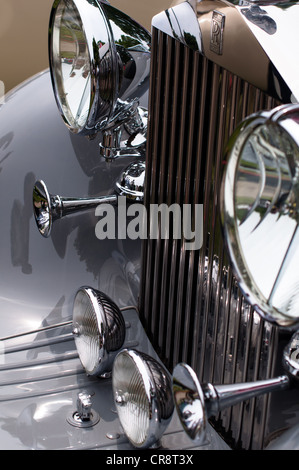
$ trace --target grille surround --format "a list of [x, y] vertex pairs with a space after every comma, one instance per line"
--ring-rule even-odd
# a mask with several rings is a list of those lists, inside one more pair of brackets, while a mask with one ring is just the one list
[[[149, 337], [161, 358], [170, 370], [179, 362], [187, 362], [196, 372], [200, 381], [220, 384], [265, 379], [273, 376], [280, 358], [279, 351], [279, 332], [276, 327], [264, 322], [246, 302], [235, 279], [225, 246], [219, 214], [219, 196], [225, 146], [238, 123], [247, 116], [262, 109], [270, 109], [280, 104], [275, 99], [191, 49], [179, 41], [153, 27], [152, 34], [152, 54], [147, 158], [146, 163], [145, 205], [148, 209], [150, 204], [203, 204], [204, 223], [203, 232], [203, 247], [197, 251], [185, 251], [184, 240], [144, 240], [142, 254], [142, 277], [140, 299], [140, 316]], [[246, 449], [263, 449], [272, 429], [268, 422], [271, 397], [265, 396], [245, 402], [223, 411], [213, 420], [213, 424], [229, 443], [235, 447]]]

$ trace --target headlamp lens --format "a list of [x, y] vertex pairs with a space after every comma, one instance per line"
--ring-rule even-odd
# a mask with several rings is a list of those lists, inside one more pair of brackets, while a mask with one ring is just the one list
[[53, 69], [61, 108], [68, 125], [79, 130], [85, 126], [87, 120], [90, 107], [91, 87], [91, 65], [86, 37], [80, 15], [74, 3], [66, 0], [61, 0], [58, 6], [53, 26], [52, 39], [52, 51]]
[[137, 446], [141, 446], [146, 440], [149, 428], [149, 419], [151, 406], [150, 391], [150, 386], [149, 382], [144, 380], [141, 373], [132, 357], [127, 354], [121, 354], [116, 358], [113, 369], [113, 382], [115, 389], [115, 399], [119, 418], [126, 434], [133, 443]]

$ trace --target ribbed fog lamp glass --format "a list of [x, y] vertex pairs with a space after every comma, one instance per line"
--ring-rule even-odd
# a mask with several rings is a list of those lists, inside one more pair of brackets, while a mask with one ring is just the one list
[[171, 379], [165, 368], [159, 363], [152, 358], [144, 354], [134, 350], [123, 350], [117, 356], [114, 362], [112, 375], [114, 399], [121, 424], [127, 437], [134, 446], [140, 448], [147, 448], [157, 443], [168, 425], [172, 415], [174, 406], [172, 396]]
[[227, 166], [223, 181], [222, 192], [222, 214], [225, 233], [231, 258], [240, 286], [247, 299], [265, 319], [284, 327], [295, 327], [299, 322], [299, 233], [298, 229], [299, 213], [299, 107], [290, 105], [285, 107], [281, 107], [269, 113], [262, 113], [249, 118], [244, 122], [233, 136], [229, 144], [230, 150], [227, 160]]
[[125, 324], [121, 312], [114, 302], [107, 296], [98, 290], [87, 287], [82, 287], [78, 291], [75, 297], [73, 309], [73, 332], [78, 353], [80, 360], [88, 375], [100, 375], [112, 369], [112, 364], [115, 356], [123, 344], [125, 337]]

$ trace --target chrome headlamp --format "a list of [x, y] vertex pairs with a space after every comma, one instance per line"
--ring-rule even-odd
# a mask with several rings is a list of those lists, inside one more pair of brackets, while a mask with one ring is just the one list
[[299, 323], [299, 233], [298, 229], [299, 213], [299, 106], [289, 105], [277, 108], [271, 112], [254, 115], [241, 124], [229, 143], [229, 153], [222, 188], [222, 218], [230, 256], [241, 288], [246, 298], [265, 319], [283, 327], [293, 327]]
[[140, 448], [147, 448], [155, 444], [162, 435], [169, 423], [173, 412], [174, 406], [172, 394], [171, 378], [165, 368], [159, 363], [149, 356], [134, 350], [129, 350], [125, 349], [118, 354], [114, 362], [112, 376], [114, 398], [120, 422], [127, 437], [134, 446]]
[[107, 128], [111, 125], [116, 125], [120, 115], [124, 114], [128, 116], [136, 110], [136, 99], [142, 95], [143, 88], [147, 86], [149, 75], [146, 71], [149, 53], [150, 35], [136, 23], [123, 13], [101, 0], [55, 0], [50, 17], [49, 38], [49, 49], [50, 67], [52, 82], [58, 107], [63, 118], [69, 129], [75, 133], [88, 134], [94, 133], [98, 130]]
[[114, 358], [124, 342], [125, 338], [125, 323], [121, 311], [113, 301], [107, 296], [98, 290], [88, 287], [81, 287], [77, 292], [75, 297], [73, 309], [73, 332], [76, 346], [80, 360], [85, 370], [88, 375], [102, 375], [107, 372], [111, 371]]

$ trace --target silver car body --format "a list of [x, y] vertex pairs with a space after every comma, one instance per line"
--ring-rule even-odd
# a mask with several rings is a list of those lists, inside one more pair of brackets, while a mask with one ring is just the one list
[[[93, 140], [70, 133], [60, 117], [53, 93], [49, 70], [35, 76], [10, 92], [0, 108], [0, 176], [1, 252], [0, 333], [0, 448], [5, 449], [132, 449], [120, 426], [114, 405], [110, 378], [88, 378], [80, 363], [73, 338], [71, 327], [73, 300], [77, 289], [84, 285], [90, 285], [108, 294], [123, 311], [127, 327], [124, 347], [136, 347], [152, 356], [156, 355], [139, 320], [137, 311], [141, 265], [141, 240], [98, 240], [95, 235], [96, 217], [94, 211], [73, 215], [57, 222], [49, 239], [41, 237], [36, 227], [32, 209], [32, 189], [36, 179], [43, 179], [52, 193], [64, 196], [87, 197], [102, 196], [113, 193], [116, 181], [131, 157], [120, 157], [110, 162], [99, 156], [100, 132]], [[242, 16], [242, 21], [247, 24], [291, 91], [293, 102], [297, 101], [299, 96], [298, 71], [299, 61], [294, 59], [293, 45], [297, 50], [296, 28], [289, 27], [273, 38], [266, 32], [251, 24]], [[88, 429], [75, 427], [67, 420], [76, 411], [77, 393], [86, 389], [92, 393], [92, 405], [100, 417], [99, 423]], [[176, 414], [162, 439], [162, 449], [193, 449], [193, 445], [183, 431]], [[278, 23], [284, 14], [283, 23], [293, 24], [298, 15], [299, 6], [295, 5], [286, 12], [273, 5], [264, 8]], [[207, 441], [201, 449], [225, 449], [229, 448], [210, 426]], [[185, 9], [182, 17], [190, 26], [196, 17], [189, 22], [185, 12], [194, 8], [194, 1], [174, 7]], [[166, 25], [163, 13], [155, 18], [154, 23]], [[294, 36], [288, 40], [288, 48], [284, 47], [284, 35], [291, 31]], [[226, 4], [241, 16], [240, 7]], [[290, 437], [292, 448], [299, 447]]]

